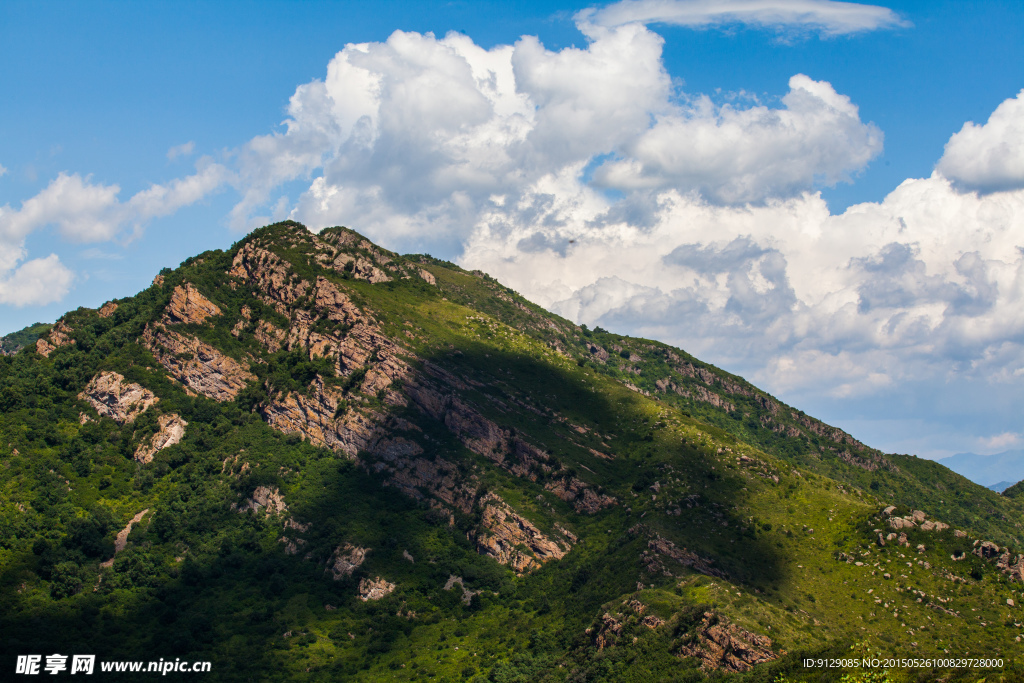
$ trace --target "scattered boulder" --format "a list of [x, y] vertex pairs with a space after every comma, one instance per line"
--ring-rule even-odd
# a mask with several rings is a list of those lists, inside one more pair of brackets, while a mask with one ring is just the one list
[[897, 517], [891, 517], [888, 521], [889, 525], [892, 529], [897, 530], [916, 527], [916, 525], [912, 519]]

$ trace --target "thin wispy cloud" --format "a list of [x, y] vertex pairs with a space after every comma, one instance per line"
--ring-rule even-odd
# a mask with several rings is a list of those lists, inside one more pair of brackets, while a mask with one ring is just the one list
[[625, 0], [600, 9], [592, 8], [576, 14], [580, 22], [606, 27], [620, 26], [628, 23], [661, 24], [699, 28], [719, 27], [739, 24], [781, 30], [796, 28], [815, 31], [827, 36], [845, 35], [910, 25], [893, 11], [882, 6], [827, 0]]
[[193, 154], [195, 147], [194, 141], [189, 141], [187, 142], [170, 148], [167, 153], [168, 160], [174, 160], [179, 157], [185, 157], [190, 156]]

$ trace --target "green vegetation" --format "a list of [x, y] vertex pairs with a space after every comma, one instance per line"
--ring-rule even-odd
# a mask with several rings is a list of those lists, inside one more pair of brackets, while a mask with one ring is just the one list
[[[290, 221], [258, 230], [227, 252], [206, 252], [165, 273], [164, 282], [123, 300], [108, 318], [83, 308], [62, 317], [74, 341], [42, 358], [32, 345], [0, 360], [0, 645], [9, 664], [15, 654], [94, 653], [102, 660], [190, 659], [214, 662], [208, 680], [644, 681], [725, 678], [756, 681], [1010, 680], [1024, 672], [1022, 586], [976, 552], [982, 539], [1021, 552], [1022, 500], [1011, 493], [1000, 496], [926, 460], [874, 451], [733, 376], [659, 342], [578, 327], [532, 304], [487, 276], [421, 255], [400, 258], [339, 227], [319, 235], [346, 245], [328, 258], [306, 230]], [[248, 367], [255, 378], [232, 400], [214, 401], [174, 380], [141, 341], [147, 326], [159, 325], [176, 287], [190, 282], [222, 311], [204, 321], [173, 326]], [[487, 493], [496, 494], [548, 539], [561, 539], [568, 553], [520, 574], [481, 552]], [[362, 420], [388, 426], [353, 457], [270, 426], [266, 420], [289, 399], [313, 426]], [[125, 425], [100, 415], [80, 395], [94, 375], [111, 370], [155, 393], [159, 401]], [[402, 489], [383, 439], [418, 444], [412, 459], [425, 467], [451, 463], [450, 480], [473, 491], [472, 504], [462, 508], [420, 484]], [[847, 658], [852, 654], [890, 658], [999, 657], [999, 670], [923, 666], [875, 671], [804, 668], [804, 658]], [[766, 661], [742, 673], [712, 671], [694, 654], [714, 629], [771, 652]], [[451, 411], [439, 420], [410, 397], [424, 386], [443, 386], [443, 405], [458, 403], [503, 431], [504, 451], [476, 446]], [[259, 285], [228, 274], [245, 245], [260, 245], [289, 264], [289, 275], [274, 285]], [[133, 456], [173, 413], [188, 422], [184, 437], [143, 464]], [[369, 323], [326, 313], [310, 287], [319, 278], [343, 292]], [[572, 479], [613, 503], [587, 510], [557, 492]], [[951, 527], [893, 529], [882, 508], [901, 518], [919, 510]], [[360, 600], [360, 585], [381, 576], [396, 589], [379, 600]], [[353, 548], [370, 549], [349, 575], [334, 571], [336, 559]], [[288, 506], [276, 513], [244, 507], [271, 490]], [[379, 380], [386, 355], [410, 368], [406, 379]], [[518, 472], [513, 466], [524, 443], [547, 459]], [[325, 416], [307, 408], [320, 392], [333, 392]], [[145, 510], [117, 554], [115, 536]], [[294, 298], [268, 296], [270, 287], [294, 287]], [[282, 332], [273, 349], [263, 323]], [[368, 282], [370, 266], [391, 279]]]

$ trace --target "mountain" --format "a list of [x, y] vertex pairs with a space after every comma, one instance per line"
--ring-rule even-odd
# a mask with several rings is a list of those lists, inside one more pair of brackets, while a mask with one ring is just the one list
[[961, 474], [975, 482], [990, 487], [998, 482], [1006, 482], [1013, 483], [1024, 479], [1024, 450], [1011, 450], [991, 455], [980, 455], [972, 453], [961, 453], [941, 459], [938, 462], [952, 470]]
[[995, 484], [990, 485], [986, 487], [996, 492], [1001, 493], [1012, 486], [1013, 486], [1013, 482], [1006, 481], [1002, 481]]
[[[1020, 522], [1024, 501], [988, 490], [932, 461], [879, 452], [734, 376], [663, 343], [579, 327], [540, 308], [486, 275], [421, 255], [398, 256], [343, 227], [312, 233], [288, 221], [257, 230], [226, 251], [208, 251], [158, 275], [147, 290], [96, 309], [73, 310], [16, 355], [0, 357], [0, 647], [6, 655], [95, 653], [100, 661], [210, 661], [206, 680], [327, 680], [566, 681], [695, 680], [721, 673], [758, 681], [817, 679], [820, 672], [801, 665], [806, 657], [998, 657], [1008, 673], [1022, 671], [1018, 608], [1024, 576]], [[929, 666], [907, 674], [917, 681], [977, 674]]]

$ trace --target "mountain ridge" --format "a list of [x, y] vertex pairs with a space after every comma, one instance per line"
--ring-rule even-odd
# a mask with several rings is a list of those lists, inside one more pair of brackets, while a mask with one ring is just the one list
[[[898, 652], [943, 652], [963, 638], [1018, 658], [1010, 597], [1020, 577], [1020, 503], [982, 488], [930, 461], [876, 451], [736, 377], [662, 343], [585, 329], [545, 311], [490, 278], [420, 254], [401, 258], [343, 227], [313, 233], [290, 221], [255, 231], [226, 252], [205, 252], [162, 274], [140, 295], [67, 314], [32, 346], [2, 361], [5, 516], [11, 539], [3, 554], [4, 627], [105, 614], [110, 599], [130, 597], [142, 607], [123, 618], [101, 616], [121, 630], [130, 624], [163, 634], [168, 654], [210, 650], [238, 669], [219, 677], [241, 679], [260, 662], [291, 678], [305, 665], [320, 676], [441, 678], [491, 680], [644, 677], [658, 671], [776, 671], [800, 677], [799, 654], [842, 650], [864, 639]], [[876, 614], [874, 591], [893, 600], [915, 594], [902, 619]], [[998, 634], [957, 617], [950, 601], [1000, 624]], [[11, 647], [50, 646], [46, 634], [28, 630]], [[884, 569], [918, 545], [903, 575]], [[230, 608], [215, 622], [205, 613], [202, 600]], [[248, 643], [232, 656], [217, 645], [234, 637]], [[187, 623], [162, 598], [182, 600]], [[920, 641], [901, 641], [907, 618]], [[486, 660], [468, 656], [467, 647], [485, 648]], [[121, 647], [146, 648], [140, 635]]]

